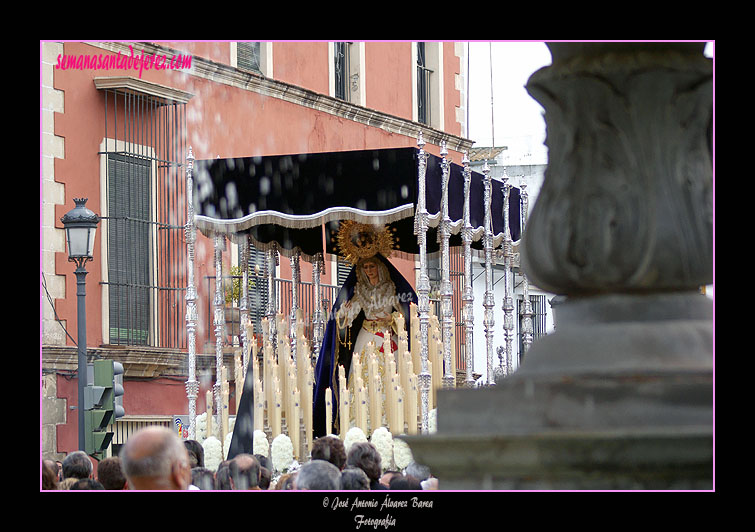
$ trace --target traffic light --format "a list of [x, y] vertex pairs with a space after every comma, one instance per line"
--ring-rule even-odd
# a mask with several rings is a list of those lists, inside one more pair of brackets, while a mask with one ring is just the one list
[[107, 431], [107, 427], [125, 414], [121, 401], [124, 391], [122, 383], [123, 367], [121, 363], [110, 360], [97, 360], [92, 364], [93, 374], [92, 383], [87, 385], [84, 390], [85, 412], [85, 451], [91, 456], [101, 456], [109, 446], [112, 440], [113, 432]]

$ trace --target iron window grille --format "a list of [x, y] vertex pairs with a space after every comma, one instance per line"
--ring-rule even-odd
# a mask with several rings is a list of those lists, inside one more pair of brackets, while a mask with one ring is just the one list
[[103, 184], [106, 207], [103, 239], [106, 244], [105, 258], [106, 264], [102, 282], [107, 302], [103, 318], [107, 324], [105, 342], [111, 344], [161, 347], [182, 349], [186, 347], [185, 314], [186, 269], [187, 253], [184, 233], [186, 218], [186, 187], [184, 171], [185, 137], [185, 104], [123, 89], [103, 90], [105, 134], [101, 154], [104, 166]]
[[418, 122], [425, 124], [429, 124], [430, 114], [430, 77], [433, 71], [428, 68], [427, 63], [426, 51], [424, 42], [417, 42], [417, 100]]
[[260, 51], [261, 49], [260, 42], [237, 42], [237, 67], [259, 73], [261, 73]]
[[349, 79], [350, 66], [349, 61], [349, 50], [351, 42], [334, 42], [334, 64], [335, 86], [335, 97], [346, 101], [350, 100]]

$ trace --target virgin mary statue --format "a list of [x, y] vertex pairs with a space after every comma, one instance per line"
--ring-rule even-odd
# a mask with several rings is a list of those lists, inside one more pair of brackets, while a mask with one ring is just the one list
[[[313, 428], [315, 437], [339, 432], [337, 369], [343, 366], [347, 376], [347, 382], [351, 383], [351, 364], [354, 353], [363, 353], [369, 343], [373, 342], [380, 357], [384, 357], [383, 348], [386, 333], [391, 335], [391, 353], [397, 349], [396, 325], [395, 320], [403, 320], [403, 330], [410, 331], [410, 303], [417, 303], [417, 295], [409, 283], [388, 260], [392, 246], [392, 237], [387, 229], [354, 222], [343, 222], [338, 233], [339, 250], [354, 265], [340, 290], [330, 313], [316, 367], [313, 400]], [[331, 395], [333, 426], [327, 427], [325, 404], [328, 391]]]

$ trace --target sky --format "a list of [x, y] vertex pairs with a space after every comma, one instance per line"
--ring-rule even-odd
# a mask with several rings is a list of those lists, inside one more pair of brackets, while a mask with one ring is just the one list
[[470, 42], [469, 46], [469, 125], [468, 138], [475, 141], [475, 147], [496, 145], [500, 147], [504, 138], [521, 137], [532, 137], [535, 141], [543, 143], [545, 136], [545, 125], [542, 115], [544, 108], [529, 95], [524, 87], [533, 72], [551, 63], [550, 53], [543, 42]]
[[[512, 139], [518, 139], [533, 148], [542, 147], [542, 153], [547, 153], [544, 146], [545, 134], [545, 125], [542, 106], [527, 93], [525, 86], [529, 78], [536, 70], [551, 64], [551, 55], [543, 41], [500, 42], [469, 42], [469, 125], [468, 138], [475, 141], [475, 147], [510, 145]], [[709, 42], [706, 48], [706, 56], [713, 57], [713, 43]]]

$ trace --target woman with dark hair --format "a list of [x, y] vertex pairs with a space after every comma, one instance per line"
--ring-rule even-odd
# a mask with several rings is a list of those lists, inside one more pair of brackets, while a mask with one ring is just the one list
[[351, 445], [348, 453], [347, 462], [347, 466], [356, 467], [365, 472], [370, 481], [369, 486], [369, 490], [385, 490], [389, 489], [379, 482], [382, 471], [382, 462], [380, 454], [372, 443], [368, 442], [356, 442]]

